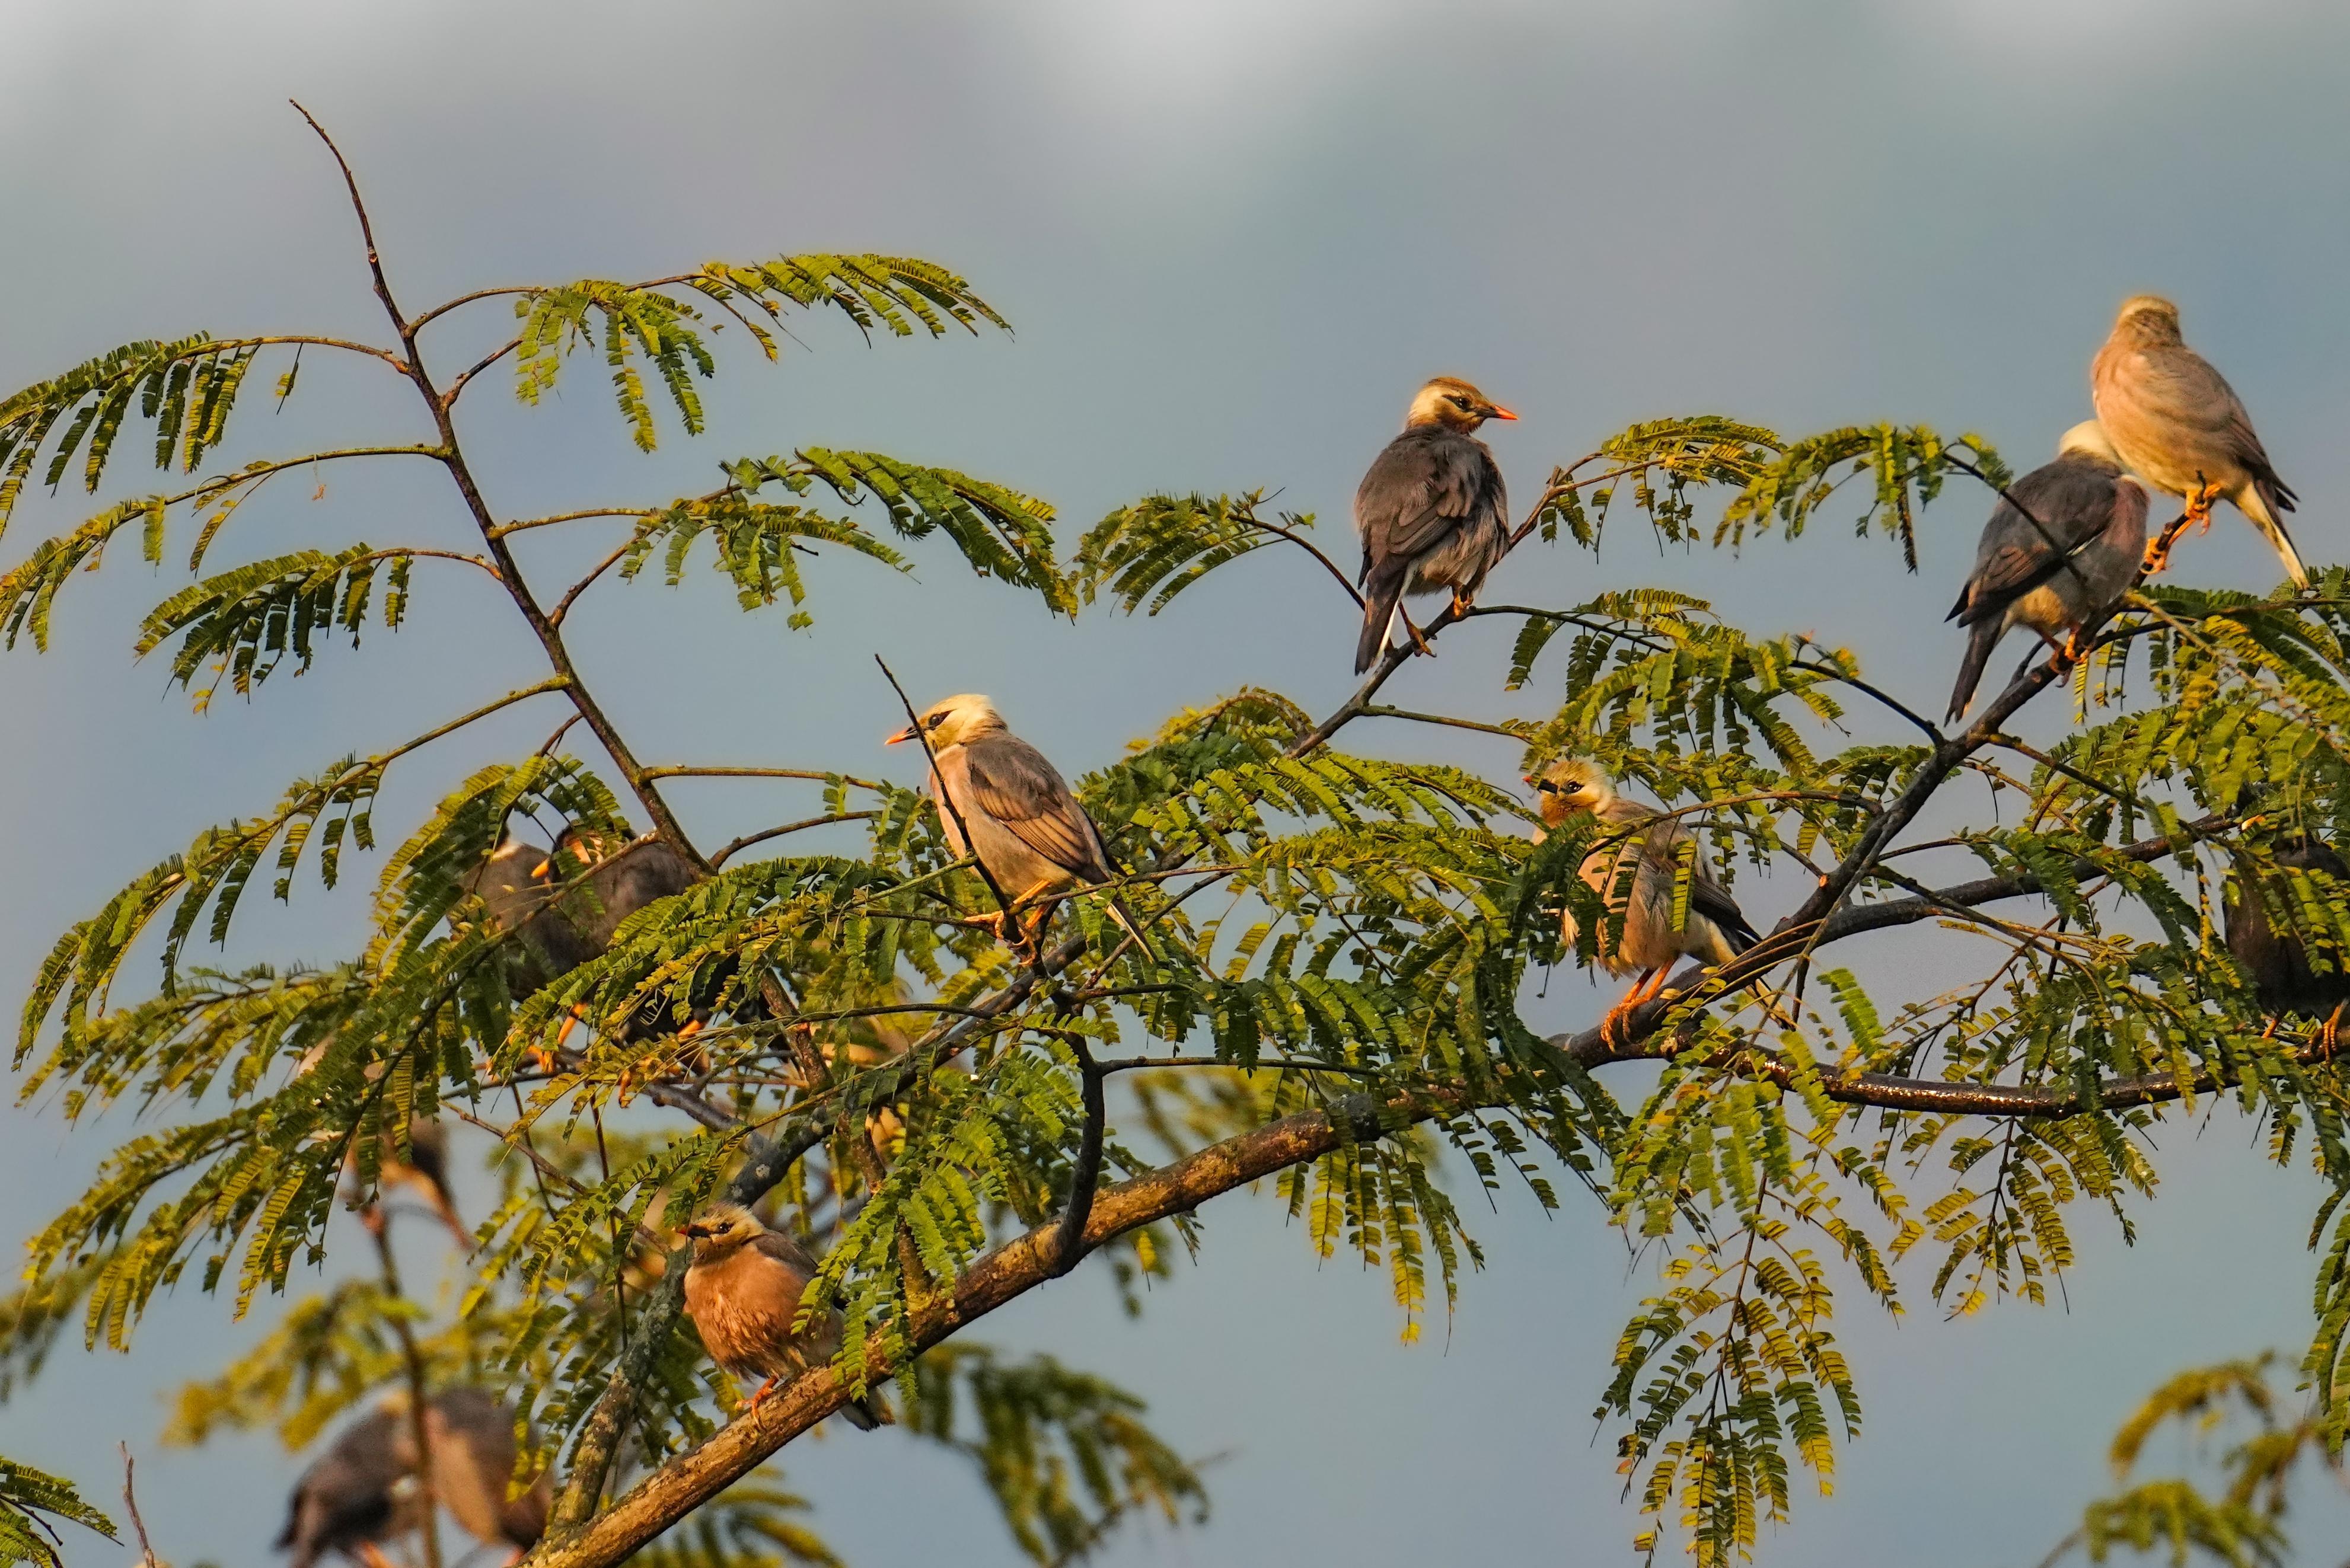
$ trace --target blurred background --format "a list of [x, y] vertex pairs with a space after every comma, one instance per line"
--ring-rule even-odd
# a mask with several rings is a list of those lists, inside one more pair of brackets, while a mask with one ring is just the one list
[[[283, 330], [382, 336], [333, 168], [285, 101], [298, 97], [335, 132], [367, 188], [393, 285], [412, 307], [484, 285], [659, 274], [798, 250], [928, 256], [966, 275], [1017, 335], [866, 345], [841, 321], [802, 317], [776, 368], [735, 339], [707, 436], [637, 453], [588, 358], [536, 410], [486, 384], [467, 399], [466, 430], [493, 507], [515, 515], [709, 489], [718, 459], [831, 444], [960, 468], [1050, 498], [1075, 536], [1113, 505], [1154, 490], [1278, 488], [1346, 559], [1352, 487], [1426, 376], [1464, 374], [1523, 417], [1488, 432], [1518, 495], [1632, 420], [1714, 410], [1794, 433], [1881, 418], [1981, 432], [2023, 470], [2088, 410], [2085, 366], [2125, 295], [2159, 290], [2245, 398], [2302, 506], [2295, 531], [2312, 562], [2340, 560], [2350, 484], [2340, 265], [2350, 234], [2350, 101], [2339, 90], [2350, 13], [2317, 4], [2019, 0], [1756, 5], [1285, 4], [138, 5], [19, 0], [0, 54], [0, 383], [13, 389], [133, 337]], [[1204, 1255], [1128, 1321], [1106, 1281], [1083, 1272], [1000, 1314], [977, 1337], [1053, 1353], [1131, 1386], [1185, 1452], [1220, 1455], [1207, 1529], [1122, 1539], [1109, 1563], [1402, 1564], [1619, 1561], [1638, 1521], [1592, 1415], [1617, 1334], [1654, 1280], [1585, 1197], [1549, 1219], [1515, 1193], [1470, 1220], [1492, 1262], [1411, 1347], [1382, 1278], [1315, 1258], [1271, 1202], [1211, 1209]], [[2062, 1294], [1945, 1322], [1914, 1259], [1903, 1320], [1846, 1291], [1838, 1331], [1869, 1415], [1823, 1501], [1800, 1477], [1795, 1525], [1764, 1536], [1766, 1563], [2033, 1563], [2105, 1483], [2104, 1443], [2148, 1386], [2181, 1364], [2308, 1343], [2314, 1180], [2263, 1162], [2258, 1131], [2224, 1108], [2161, 1129], [2162, 1201], [2136, 1206], [2137, 1243], [2083, 1205]], [[1176, 707], [1262, 682], [1326, 712], [1347, 692], [1355, 609], [1301, 553], [1264, 553], [1144, 622], [1091, 611], [1074, 628], [931, 548], [916, 582], [838, 556], [811, 566], [813, 630], [738, 613], [716, 579], [598, 588], [573, 621], [593, 685], [649, 759], [883, 770], [892, 702], [868, 656], [885, 650], [916, 698], [982, 690], [1072, 775], [1105, 763]], [[287, 782], [537, 677], [534, 650], [473, 580], [420, 570], [409, 627], [201, 716], [129, 650], [140, 614], [182, 582], [177, 533], [161, 574], [122, 553], [61, 597], [49, 655], [19, 646], [0, 675], [1, 993], [18, 998], [57, 932], [206, 825], [267, 810]], [[188, 1290], [158, 1302], [130, 1356], [61, 1350], [39, 1385], [0, 1408], [0, 1447], [110, 1501], [127, 1438], [159, 1552], [179, 1563], [263, 1563], [297, 1460], [264, 1438], [159, 1449], [168, 1389], [233, 1355], [271, 1318]], [[1841, 504], [1803, 541], [1688, 556], [1620, 516], [1599, 553], [1521, 551], [1487, 597], [1558, 605], [1634, 582], [1689, 587], [1756, 632], [1812, 629], [1918, 705], [1939, 708], [1960, 641], [1940, 620], [1988, 508], [1957, 493], [1928, 514], [1918, 576], [1886, 544], [1843, 537]], [[787, 1455], [819, 1530], [854, 1563], [1019, 1562], [975, 1480], [934, 1449], [826, 1435]], [[436, 476], [348, 466], [268, 490], [232, 524], [219, 564], [316, 543], [462, 542], [467, 524]], [[418, 413], [387, 375], [313, 357], [281, 416], [253, 397], [226, 460], [317, 441], [420, 439]], [[0, 1241], [18, 1242], [78, 1192], [127, 1115], [69, 1134], [40, 1103], [0, 1111]], [[229, 960], [348, 955], [377, 862], [360, 859], [341, 893], [247, 905]], [[1387, 689], [1406, 705], [1537, 713], [1544, 691], [1499, 692], [1506, 628], [1461, 629]], [[473, 765], [536, 745], [554, 719], [526, 708], [394, 774], [376, 815], [392, 840]], [[813, 811], [800, 785], [703, 782], [671, 793], [705, 843]], [[2181, 557], [2198, 579], [2265, 590], [2274, 558], [2230, 511]], [[1516, 773], [1511, 747], [1360, 725], [1349, 744]], [[7, 565], [98, 506], [76, 493], [27, 498], [0, 554]], [[1587, 1025], [1613, 994], [1563, 974], [1530, 1009], [1548, 1028]], [[428, 346], [443, 371], [470, 361], [508, 321], [494, 302]], [[1764, 924], [1802, 890], [1762, 879], [1740, 896]], [[549, 576], [607, 535], [529, 555]], [[2329, 1502], [2297, 1533], [2321, 1542], [2350, 1512]], [[147, 487], [130, 442], [108, 497]]]

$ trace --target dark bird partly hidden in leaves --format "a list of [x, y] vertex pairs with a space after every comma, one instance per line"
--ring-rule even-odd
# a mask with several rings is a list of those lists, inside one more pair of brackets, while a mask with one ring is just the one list
[[[512, 836], [502, 841], [470, 878], [467, 889], [481, 898], [494, 929], [513, 936], [520, 952], [509, 973], [509, 988], [519, 1001], [605, 952], [621, 923], [658, 900], [681, 894], [702, 880], [702, 874], [656, 836], [631, 840], [626, 833], [573, 824], [545, 850]], [[706, 1022], [700, 994], [685, 999], [692, 1016], [679, 1028], [672, 997], [654, 997], [629, 1018], [621, 1037], [631, 1044], [675, 1032], [690, 1037]], [[703, 989], [713, 994], [728, 976], [715, 972], [702, 978]]]
[[[1464, 610], [1507, 547], [1510, 524], [1504, 482], [1491, 450], [1473, 434], [1488, 420], [1514, 421], [1517, 415], [1493, 403], [1465, 380], [1439, 377], [1422, 387], [1409, 406], [1403, 431], [1377, 456], [1357, 489], [1353, 512], [1364, 550], [1360, 579], [1366, 602], [1354, 670], [1360, 675], [1378, 658], [1403, 595], [1451, 590], [1456, 608]], [[1405, 628], [1424, 652], [1427, 646], [1406, 618]]]
[[[304, 1472], [291, 1496], [287, 1521], [276, 1546], [291, 1552], [291, 1568], [308, 1568], [330, 1551], [372, 1568], [393, 1568], [381, 1543], [419, 1528], [424, 1518], [412, 1419], [405, 1395], [395, 1394], [349, 1425]], [[509, 1548], [509, 1563], [539, 1540], [552, 1502], [551, 1482], [545, 1474], [518, 1496], [508, 1496], [517, 1460], [514, 1412], [485, 1389], [461, 1386], [442, 1389], [432, 1397], [425, 1409], [433, 1495], [475, 1540]]]
[[2303, 934], [2271, 913], [2272, 901], [2279, 911], [2291, 909], [2297, 900], [2291, 874], [2314, 874], [2334, 884], [2324, 892], [2350, 893], [2350, 866], [2332, 846], [2306, 833], [2280, 837], [2274, 848], [2275, 871], [2255, 877], [2240, 869], [2231, 879], [2224, 907], [2227, 946], [2251, 980], [2262, 1008], [2276, 1021], [2293, 1015], [2324, 1021], [2328, 1049], [2345, 1007], [2350, 1005], [2350, 952], [2327, 952], [2322, 972]]
[[[829, 1362], [841, 1347], [841, 1325], [837, 1313], [817, 1304], [802, 1332], [793, 1330], [817, 1268], [816, 1261], [790, 1236], [766, 1228], [747, 1208], [718, 1203], [702, 1210], [682, 1231], [693, 1242], [693, 1257], [684, 1282], [685, 1308], [712, 1359], [734, 1376], [763, 1378], [748, 1407], [754, 1413], [777, 1381]], [[890, 1418], [872, 1395], [846, 1403], [839, 1412], [858, 1428], [870, 1430]]]
[[2209, 527], [2211, 505], [2218, 497], [2230, 500], [2270, 543], [2296, 587], [2308, 586], [2308, 574], [2282, 521], [2295, 507], [2296, 496], [2277, 474], [2240, 398], [2216, 369], [2183, 343], [2178, 307], [2168, 300], [2150, 295], [2135, 296], [2122, 305], [2109, 337], [2092, 361], [2092, 394], [2098, 418], [2125, 465], [2165, 493], [2186, 498], [2189, 515]]
[[[1060, 774], [1036, 748], [1010, 732], [987, 696], [961, 693], [935, 703], [912, 725], [888, 738], [888, 745], [923, 740], [934, 762], [930, 785], [951, 853], [975, 856], [1012, 907], [997, 919], [1003, 935], [1024, 910], [1035, 912], [1024, 934], [1033, 943], [1059, 899], [1082, 888], [1105, 885], [1117, 876], [1101, 835]], [[1113, 894], [1107, 899], [1109, 914], [1137, 942], [1149, 947], [1131, 914]]]
[[2125, 468], [2101, 425], [2093, 420], [2072, 427], [2062, 439], [2057, 458], [2016, 481], [1999, 503], [1982, 532], [1975, 564], [1950, 615], [1971, 633], [1947, 715], [1953, 724], [1966, 713], [1994, 647], [2012, 626], [2031, 628], [2050, 648], [2077, 655], [2080, 640], [2111, 612], [2137, 574], [2145, 551], [2149, 498], [2146, 486]]
[[[1528, 780], [1538, 790], [1538, 810], [1545, 829], [1558, 830], [1585, 818], [1596, 820], [1602, 831], [1578, 867], [1582, 881], [1600, 897], [1609, 919], [1597, 934], [1597, 961], [1613, 975], [1639, 972], [1641, 978], [1606, 1019], [1610, 1030], [1661, 990], [1676, 960], [1686, 955], [1714, 968], [1728, 963], [1761, 939], [1700, 855], [1695, 858], [1689, 884], [1685, 923], [1675, 921], [1675, 907], [1682, 846], [1690, 836], [1679, 822], [1621, 796], [1606, 773], [1587, 759], [1569, 757]], [[1562, 935], [1571, 949], [1580, 930], [1570, 909], [1562, 917]], [[1607, 938], [1620, 919], [1622, 932], [1612, 944]]]

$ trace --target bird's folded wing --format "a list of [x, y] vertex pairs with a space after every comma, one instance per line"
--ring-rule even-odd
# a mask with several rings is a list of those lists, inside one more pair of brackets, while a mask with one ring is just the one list
[[1472, 442], [1458, 441], [1438, 445], [1419, 442], [1391, 445], [1375, 462], [1357, 491], [1357, 512], [1368, 556], [1409, 558], [1430, 550], [1474, 511], [1481, 491], [1480, 454]]
[[966, 774], [975, 807], [1004, 826], [1037, 855], [1070, 871], [1096, 877], [1106, 874], [1095, 831], [1064, 781], [1040, 752], [1014, 736], [998, 735], [973, 741], [965, 746]]
[[795, 1238], [781, 1231], [766, 1231], [754, 1238], [750, 1244], [760, 1254], [783, 1264], [799, 1276], [804, 1289], [806, 1281], [814, 1276], [819, 1267], [816, 1262]]
[[2142, 374], [2131, 379], [2128, 393], [2140, 407], [2169, 423], [2222, 436], [2232, 449], [2261, 453], [2261, 443], [2252, 431], [2245, 409], [2227, 381], [2215, 368], [2189, 348], [2172, 348], [2145, 355]]
[[1703, 917], [1723, 930], [1742, 936], [1750, 941], [1759, 940], [1759, 935], [1728, 891], [1700, 866], [1691, 883], [1690, 909], [1692, 915]]

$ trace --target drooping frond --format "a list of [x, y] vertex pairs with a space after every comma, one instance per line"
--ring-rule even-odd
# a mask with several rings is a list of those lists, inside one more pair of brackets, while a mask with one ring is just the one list
[[380, 573], [384, 585], [380, 624], [395, 631], [404, 617], [414, 556], [407, 551], [372, 549], [362, 542], [335, 554], [307, 550], [247, 565], [194, 583], [155, 607], [142, 624], [135, 649], [141, 656], [177, 638], [170, 666], [171, 679], [185, 691], [208, 675], [195, 699], [198, 711], [206, 708], [223, 682], [246, 696], [291, 654], [297, 674], [310, 668], [319, 633], [346, 632], [358, 647]]
[[117, 1542], [120, 1539], [111, 1520], [79, 1497], [71, 1481], [0, 1457], [0, 1568], [17, 1563], [31, 1563], [42, 1568], [64, 1568], [59, 1538], [43, 1515], [82, 1525]]

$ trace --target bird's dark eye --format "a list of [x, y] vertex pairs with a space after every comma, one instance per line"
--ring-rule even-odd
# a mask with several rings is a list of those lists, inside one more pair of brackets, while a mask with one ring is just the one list
[[1468, 400], [1464, 397], [1457, 394], [1448, 395], [1448, 400], [1460, 410], [1466, 411], [1470, 406]]
[[929, 730], [937, 730], [946, 720], [948, 716], [945, 712], [932, 715], [924, 721], [924, 729]]

